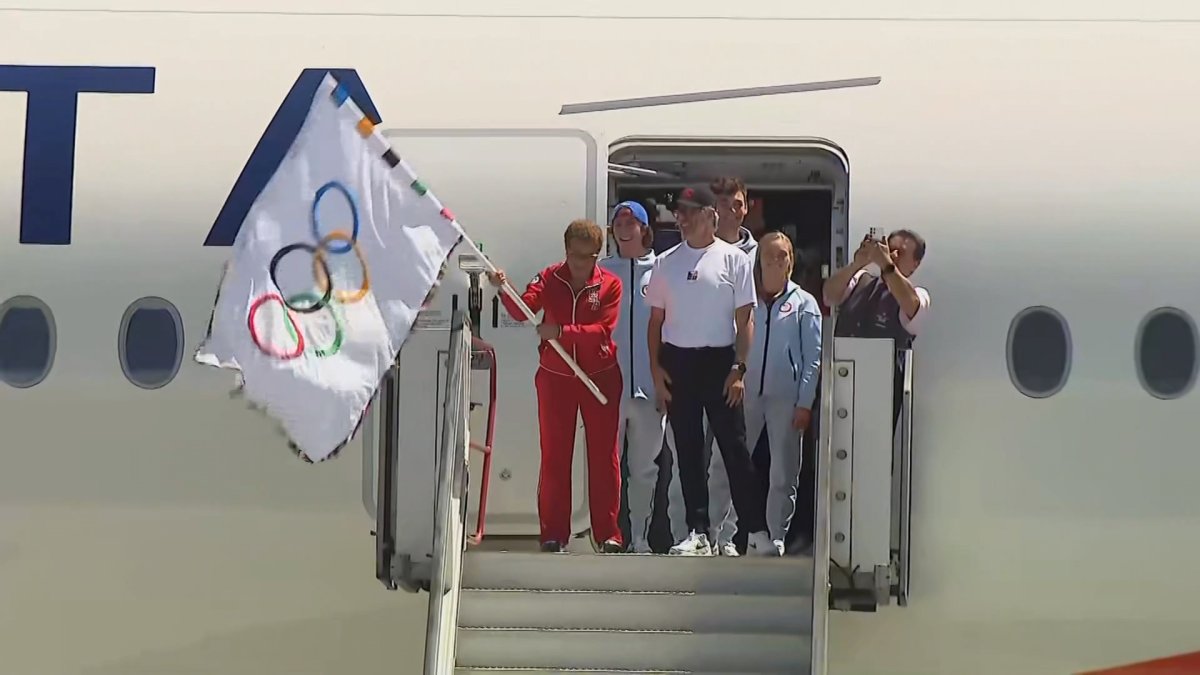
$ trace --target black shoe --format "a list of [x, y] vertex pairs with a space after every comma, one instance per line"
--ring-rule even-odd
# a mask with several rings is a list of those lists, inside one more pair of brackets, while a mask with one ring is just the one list
[[564, 550], [561, 543], [554, 541], [548, 541], [541, 544], [541, 551], [548, 553], [560, 553]]
[[623, 545], [614, 540], [611, 539], [604, 542], [601, 546], [601, 553], [606, 554], [610, 554], [623, 553], [625, 549]]
[[793, 540], [786, 545], [786, 555], [812, 555], [812, 539], [804, 534], [799, 534], [794, 536]]

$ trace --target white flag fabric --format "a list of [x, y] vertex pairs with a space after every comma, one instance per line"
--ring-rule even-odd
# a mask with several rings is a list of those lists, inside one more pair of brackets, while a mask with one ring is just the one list
[[451, 214], [421, 182], [332, 76], [327, 75], [291, 148], [243, 222], [221, 282], [208, 333], [194, 358], [200, 363], [240, 371], [241, 394], [276, 420], [304, 459], [315, 462], [326, 459], [352, 438], [377, 387], [408, 335], [419, 310], [437, 282], [443, 264], [463, 233]]

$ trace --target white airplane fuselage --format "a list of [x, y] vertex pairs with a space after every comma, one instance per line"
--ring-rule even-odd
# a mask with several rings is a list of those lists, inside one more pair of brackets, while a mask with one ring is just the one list
[[[980, 8], [937, 2], [907, 17], [881, 2], [843, 10], [783, 2], [733, 15], [730, 3], [608, 3], [602, 8], [543, 2], [462, 3], [450, 14], [416, 2], [219, 2], [108, 0], [60, 10], [21, 0], [0, 11], [0, 224], [0, 300], [33, 295], [54, 313], [53, 367], [35, 387], [0, 387], [0, 655], [6, 672], [45, 675], [419, 673], [425, 629], [426, 596], [384, 592], [372, 574], [371, 524], [362, 511], [361, 441], [316, 467], [297, 460], [265, 418], [228, 396], [232, 376], [190, 361], [207, 325], [227, 246], [204, 246], [225, 207], [254, 190], [234, 187], [282, 102], [306, 69], [354, 69], [395, 144], [492, 257], [519, 283], [561, 256], [561, 230], [572, 216], [605, 217], [608, 148], [630, 136], [828, 138], [850, 158], [850, 242], [872, 227], [911, 227], [926, 237], [930, 251], [916, 278], [934, 298], [916, 349], [911, 605], [870, 614], [832, 614], [829, 673], [1067, 673], [1200, 649], [1199, 580], [1189, 571], [1200, 552], [1196, 392], [1166, 400], [1149, 395], [1139, 380], [1135, 351], [1142, 318], [1161, 306], [1200, 316], [1196, 226], [1199, 221], [1200, 10], [1135, 6]], [[505, 373], [496, 461], [520, 474], [510, 487], [495, 486], [496, 532], [531, 533], [537, 441], [532, 386], [536, 355], [530, 330], [493, 331]], [[1069, 379], [1056, 395], [1032, 399], [1014, 388], [1005, 355], [1013, 317], [1031, 305], [1054, 308], [1070, 325]], [[126, 379], [119, 356], [122, 316], [142, 297], [160, 297], [176, 307], [183, 322], [183, 365], [168, 385], [144, 390]], [[866, 76], [883, 78], [873, 87], [561, 116], [563, 103]], [[61, 172], [64, 120], [75, 120], [69, 171]]]

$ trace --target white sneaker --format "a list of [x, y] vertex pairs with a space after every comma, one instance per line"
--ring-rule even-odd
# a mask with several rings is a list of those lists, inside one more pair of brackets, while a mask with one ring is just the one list
[[784, 553], [784, 545], [782, 541], [773, 541], [767, 532], [761, 531], [750, 534], [748, 538], [747, 551], [748, 555], [764, 557], [781, 557]]
[[726, 542], [718, 546], [719, 555], [727, 557], [738, 557], [741, 556], [733, 542]]
[[713, 551], [706, 534], [703, 534], [692, 531], [686, 539], [672, 547], [668, 553], [672, 555], [695, 556], [713, 556]]

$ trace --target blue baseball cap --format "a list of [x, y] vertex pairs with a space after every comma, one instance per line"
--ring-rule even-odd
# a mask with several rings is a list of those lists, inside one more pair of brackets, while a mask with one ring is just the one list
[[636, 201], [625, 201], [618, 204], [613, 211], [612, 220], [614, 221], [623, 209], [629, 209], [631, 213], [643, 226], [647, 226], [649, 222], [647, 213], [644, 207]]

